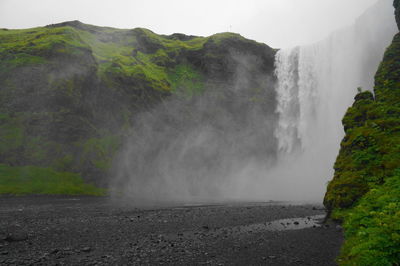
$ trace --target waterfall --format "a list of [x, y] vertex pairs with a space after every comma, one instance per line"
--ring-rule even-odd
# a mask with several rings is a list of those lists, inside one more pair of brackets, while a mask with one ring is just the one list
[[294, 49], [292, 50], [282, 50], [276, 54], [276, 67], [275, 71], [278, 81], [278, 88], [276, 92], [277, 98], [277, 105], [276, 110], [279, 115], [279, 119], [277, 127], [275, 131], [275, 136], [278, 140], [278, 151], [289, 153], [293, 151], [299, 139], [299, 135], [298, 128], [300, 116], [299, 95], [299, 91], [298, 84], [299, 80], [298, 73], [298, 49]]
[[234, 87], [229, 84], [223, 86], [210, 84], [203, 94], [189, 99], [172, 96], [161, 104], [135, 117], [133, 130], [126, 139], [123, 148], [115, 161], [115, 175], [110, 186], [115, 197], [121, 195], [135, 202], [157, 201], [204, 202], [226, 200], [283, 200], [321, 202], [326, 188], [326, 182], [332, 178], [334, 161], [339, 149], [339, 143], [344, 134], [341, 121], [346, 110], [352, 103], [358, 87], [368, 90], [373, 90], [373, 78], [384, 51], [397, 31], [390, 0], [380, 0], [351, 26], [335, 32], [325, 39], [315, 44], [277, 51], [275, 62], [275, 75], [267, 74], [257, 58], [233, 54], [233, 59], [240, 63], [235, 72]]
[[291, 172], [287, 171], [286, 175], [296, 175], [306, 183], [310, 184], [307, 179], [314, 180], [322, 193], [325, 188], [325, 182], [332, 177], [333, 171], [332, 167], [339, 148], [339, 144], [344, 134], [341, 123], [342, 118], [346, 110], [352, 103], [358, 87], [372, 91], [374, 82], [374, 75], [382, 58], [385, 49], [390, 43], [397, 30], [393, 14], [392, 0], [381, 0], [369, 9], [349, 27], [336, 31], [327, 38], [315, 44], [288, 49], [280, 50], [276, 56], [276, 68], [275, 73], [278, 81], [276, 86], [277, 104], [276, 112], [279, 116], [278, 126], [275, 131], [275, 136], [278, 140], [279, 156], [285, 160], [291, 156]]

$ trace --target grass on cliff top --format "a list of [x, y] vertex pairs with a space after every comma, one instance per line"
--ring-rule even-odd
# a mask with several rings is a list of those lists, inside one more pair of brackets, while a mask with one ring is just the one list
[[40, 64], [44, 64], [48, 62], [48, 58], [55, 54], [65, 54], [75, 56], [79, 56], [83, 54], [82, 49], [89, 49], [89, 46], [81, 40], [79, 36], [75, 30], [69, 27], [51, 28], [45, 28], [37, 28], [18, 30], [10, 30], [0, 29], [0, 74], [6, 74], [18, 67], [33, 66]]
[[24, 166], [16, 167], [0, 164], [0, 194], [19, 195], [37, 194], [58, 195], [90, 195], [99, 196], [105, 194], [105, 190], [92, 186], [94, 185], [85, 184], [82, 179], [78, 174], [66, 172], [57, 172], [50, 168], [45, 168], [33, 166]]
[[[208, 38], [200, 37], [195, 37], [186, 41], [177, 40], [158, 35], [149, 30], [140, 28], [130, 30], [108, 29], [96, 28], [98, 32], [91, 32], [79, 29], [75, 29], [81, 39], [91, 47], [94, 56], [99, 64], [99, 76], [110, 85], [113, 86], [113, 79], [118, 80], [122, 78], [126, 78], [134, 80], [143, 80], [148, 87], [154, 88], [165, 91], [170, 91], [171, 89], [167, 74], [168, 70], [166, 66], [169, 63], [173, 63], [174, 56], [178, 55], [181, 50], [194, 50], [201, 49]], [[142, 48], [139, 38], [143, 39], [147, 44]], [[154, 51], [148, 52], [144, 51], [149, 47], [155, 47]]]
[[[130, 30], [92, 26], [75, 21], [50, 26], [19, 30], [0, 29], [0, 73], [6, 77], [8, 73], [20, 67], [32, 66], [48, 63], [56, 55], [61, 54], [78, 58], [83, 53], [91, 53], [98, 64], [98, 75], [108, 86], [115, 88], [121, 80], [136, 82], [148, 88], [172, 92], [176, 90], [176, 80], [171, 80], [171, 67], [180, 63], [177, 59], [182, 51], [201, 50], [207, 42], [211, 41], [218, 45], [225, 39], [237, 39], [243, 41], [253, 42], [244, 38], [238, 34], [230, 33], [220, 33], [207, 37], [201, 37], [191, 36], [183, 39], [178, 37], [159, 35], [147, 29], [137, 28]], [[196, 84], [190, 91], [198, 90], [200, 85]], [[190, 85], [190, 80], [186, 83]]]

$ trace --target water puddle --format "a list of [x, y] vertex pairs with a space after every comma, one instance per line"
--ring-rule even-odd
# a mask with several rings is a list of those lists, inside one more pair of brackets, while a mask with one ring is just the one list
[[167, 234], [161, 237], [165, 240], [172, 241], [178, 241], [189, 240], [193, 242], [199, 241], [200, 244], [203, 238], [211, 237], [218, 238], [225, 238], [247, 234], [251, 234], [268, 231], [276, 231], [297, 230], [309, 228], [315, 228], [322, 227], [321, 221], [326, 215], [315, 215], [311, 216], [296, 218], [292, 218], [276, 220], [268, 222], [246, 225], [228, 227], [216, 228], [211, 228], [207, 226], [203, 226], [201, 230], [191, 231], [182, 232], [177, 234]]
[[326, 215], [315, 215], [313, 216], [304, 217], [298, 218], [294, 218], [282, 219], [263, 223], [239, 226], [235, 229], [241, 232], [248, 232], [248, 233], [264, 231], [276, 231], [295, 230], [311, 228], [321, 227], [321, 221]]

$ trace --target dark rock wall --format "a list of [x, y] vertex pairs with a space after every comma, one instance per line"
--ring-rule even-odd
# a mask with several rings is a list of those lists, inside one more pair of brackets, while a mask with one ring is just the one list
[[[132, 127], [133, 121], [139, 114], [150, 110], [171, 97], [176, 97], [179, 90], [190, 96], [198, 86], [203, 91], [226, 91], [225, 96], [229, 98], [229, 89], [238, 84], [238, 72], [246, 72], [245, 81], [239, 85], [244, 91], [259, 88], [265, 91], [266, 111], [274, 116], [275, 104], [275, 93], [273, 87], [274, 50], [267, 46], [244, 38], [237, 34], [223, 33], [208, 37], [187, 36], [182, 34], [167, 36], [158, 35], [146, 29], [123, 30], [86, 25], [78, 21], [71, 21], [35, 29], [18, 31], [4, 29], [0, 30], [0, 92], [0, 135], [7, 142], [0, 144], [0, 163], [18, 166], [23, 165], [35, 165], [49, 167], [62, 171], [80, 172], [87, 180], [98, 182], [106, 177], [115, 153]], [[265, 76], [270, 76], [271, 85], [265, 85]]]
[[[354, 207], [361, 198], [370, 190], [385, 183], [386, 179], [392, 177], [396, 169], [400, 167], [400, 34], [396, 34], [392, 43], [387, 49], [375, 77], [374, 95], [370, 92], [361, 92], [356, 96], [353, 106], [348, 109], [342, 121], [346, 135], [342, 141], [338, 157], [334, 166], [335, 174], [327, 189], [324, 202], [329, 211]], [[399, 1], [394, 1], [396, 19], [398, 19]]]

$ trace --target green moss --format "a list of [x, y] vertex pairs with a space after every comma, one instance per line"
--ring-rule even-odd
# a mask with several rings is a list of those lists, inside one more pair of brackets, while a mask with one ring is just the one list
[[[146, 29], [139, 28], [132, 30], [122, 30], [107, 28], [97, 28], [98, 32], [93, 33], [82, 30], [78, 30], [81, 39], [85, 41], [91, 48], [94, 56], [100, 65], [99, 68], [99, 74], [109, 85], [115, 85], [115, 80], [135, 81], [140, 80], [144, 82], [146, 87], [150, 87], [163, 91], [170, 91], [171, 89], [167, 75], [169, 71], [167, 65], [175, 65], [175, 59], [169, 55], [178, 55], [181, 50], [200, 50], [208, 38], [196, 37], [186, 41], [178, 40], [158, 35]], [[147, 47], [154, 47], [150, 53]]]
[[[224, 83], [232, 82], [233, 70], [226, 67], [232, 61], [229, 48], [233, 45], [236, 50], [252, 54], [274, 53], [264, 45], [261, 50], [248, 48], [254, 48], [254, 41], [247, 40], [236, 34], [227, 33], [217, 34], [210, 37], [199, 37], [176, 34], [168, 36], [156, 34], [149, 30], [140, 28], [129, 30], [93, 26], [74, 21], [38, 28], [23, 30], [0, 30], [0, 162], [12, 166], [33, 165], [39, 167], [49, 167], [55, 171], [80, 173], [85, 180], [104, 182], [120, 144], [122, 132], [132, 132], [132, 118], [139, 113], [152, 108], [173, 94], [188, 99], [203, 93], [206, 81], [214, 88], [228, 86]], [[273, 99], [264, 95], [257, 89], [249, 94], [249, 102], [267, 106], [273, 104], [262, 104], [264, 99]], [[273, 65], [273, 56], [261, 59], [262, 63]], [[252, 87], [265, 87], [255, 76]], [[215, 93], [222, 97], [230, 97], [222, 89]], [[218, 67], [217, 75], [208, 72]]]
[[57, 28], [38, 28], [22, 30], [18, 30], [0, 31], [0, 40], [1, 42], [0, 53], [5, 52], [15, 54], [19, 53], [34, 54], [48, 54], [49, 51], [66, 49], [70, 47], [79, 48], [89, 48], [80, 38], [76, 30], [70, 27], [59, 27]]
[[346, 135], [341, 144], [341, 148], [335, 164], [335, 175], [332, 181], [329, 183], [324, 202], [330, 208], [346, 208], [350, 207], [370, 189], [383, 183], [386, 177], [391, 175], [396, 168], [400, 166], [400, 133], [399, 128], [400, 122], [400, 118], [397, 114], [397, 105], [389, 104], [365, 99], [357, 95], [357, 99], [353, 106], [347, 112], [343, 120], [346, 131]]
[[341, 148], [334, 167], [335, 171], [333, 179], [328, 185], [324, 203], [330, 212], [332, 218], [344, 221], [345, 236], [346, 240], [338, 260], [339, 265], [398, 265], [400, 258], [400, 223], [400, 165], [400, 34], [397, 34], [387, 51], [375, 77], [375, 98], [370, 92], [361, 92], [356, 95], [354, 105], [346, 112], [343, 122], [346, 134], [341, 144]]
[[342, 249], [341, 255], [338, 261], [341, 265], [374, 265], [378, 266], [385, 265], [396, 265], [400, 260], [400, 223], [398, 222], [400, 219], [400, 172], [398, 169], [394, 176], [387, 178], [387, 181], [381, 186], [370, 190], [360, 201], [358, 205], [345, 215], [341, 215], [345, 217], [344, 225], [346, 241]]
[[[171, 91], [170, 74], [182, 50], [200, 50], [207, 38], [198, 37], [188, 38], [184, 41], [166, 36], [161, 36], [145, 29], [125, 30], [97, 27], [75, 22], [25, 30], [4, 30], [0, 31], [0, 98], [2, 102], [0, 122], [0, 163], [15, 165], [31, 164], [41, 166], [50, 166], [59, 170], [92, 173], [94, 169], [105, 172], [109, 169], [117, 146], [115, 137], [98, 132], [97, 125], [93, 120], [93, 113], [98, 110], [90, 110], [93, 106], [89, 95], [95, 91], [103, 97], [109, 97], [119, 102], [126, 100], [127, 104], [113, 110], [113, 115], [122, 121], [121, 127], [128, 127], [132, 116], [132, 106], [139, 108], [157, 101], [162, 96]], [[96, 77], [90, 77], [89, 83], [86, 79], [93, 69], [103, 83], [100, 88], [106, 87], [102, 92], [96, 87], [91, 93], [89, 88], [97, 85]], [[72, 134], [86, 135], [75, 145], [68, 143], [67, 138]], [[72, 65], [77, 74], [64, 73], [60, 72], [65, 61]], [[35, 109], [33, 113], [20, 110], [27, 107]], [[57, 102], [54, 108], [46, 108]], [[29, 96], [29, 103], [23, 104]], [[17, 75], [24, 72], [28, 75]]]
[[111, 167], [113, 158], [116, 152], [119, 148], [121, 144], [121, 140], [119, 136], [106, 136], [102, 138], [92, 138], [87, 140], [81, 144], [77, 144], [82, 150], [82, 152], [80, 164], [83, 165], [88, 164], [92, 164], [99, 170], [107, 172]]
[[57, 172], [50, 168], [44, 168], [33, 166], [14, 167], [0, 164], [0, 194], [24, 195], [27, 194], [46, 194], [53, 195], [57, 194], [72, 195], [82, 194], [89, 195], [104, 195], [105, 191], [88, 184], [85, 184], [82, 179], [78, 174], [66, 172]]
[[65, 54], [69, 56], [74, 56], [78, 57], [82, 55], [84, 50], [90, 47], [82, 41], [76, 31], [70, 27], [60, 27], [58, 28], [37, 28], [25, 30], [16, 30], [0, 31], [0, 61], [0, 74], [5, 74], [14, 69], [20, 67], [33, 66], [47, 63], [47, 59], [57, 54], [60, 55]]
[[168, 77], [171, 84], [172, 84], [173, 92], [178, 95], [182, 97], [189, 98], [202, 93], [204, 89], [204, 78], [202, 74], [194, 69], [190, 64], [178, 64], [175, 68], [171, 70]]
[[220, 33], [212, 35], [210, 38], [210, 39], [218, 45], [222, 43], [224, 41], [230, 39], [237, 39], [243, 41], [248, 41], [253, 42], [251, 41], [246, 39], [239, 34], [235, 33], [227, 32], [223, 32], [225, 33]]
[[58, 171], [67, 171], [75, 168], [74, 166], [75, 162], [73, 161], [75, 161], [72, 154], [66, 154], [66, 155], [60, 158], [55, 159], [52, 164], [53, 168]]
[[14, 164], [18, 162], [19, 158], [19, 152], [23, 147], [24, 141], [24, 137], [23, 128], [21, 124], [21, 120], [18, 116], [13, 118], [6, 114], [0, 114], [0, 158], [3, 163], [7, 163]]
[[[137, 37], [139, 36], [141, 40], [146, 40], [146, 42], [155, 46], [162, 47], [168, 52], [170, 52], [182, 49], [192, 50], [196, 50], [201, 49], [203, 45], [204, 45], [208, 38], [200, 37], [196, 37], [183, 41], [178, 39], [170, 38], [167, 36], [158, 35], [151, 31], [147, 29], [137, 28], [131, 31]], [[138, 38], [136, 38], [136, 43], [138, 43]]]
[[386, 50], [384, 58], [380, 65], [377, 73], [375, 77], [375, 92], [377, 101], [389, 103], [397, 104], [400, 97], [400, 34], [397, 34], [394, 38], [392, 43], [390, 47]]
[[[201, 50], [208, 39], [203, 37], [192, 37], [185, 40], [181, 40], [165, 36], [158, 35], [146, 29], [139, 28], [132, 30], [126, 30], [97, 27], [78, 23], [63, 23], [66, 25], [37, 28], [25, 30], [14, 30], [0, 31], [0, 73], [6, 74], [18, 67], [31, 66], [45, 64], [56, 55], [60, 56], [65, 55], [79, 58], [89, 50], [98, 63], [98, 74], [110, 87], [115, 87], [121, 80], [131, 84], [141, 85], [145, 88], [151, 88], [162, 91], [170, 91], [171, 87], [169, 83], [168, 75], [170, 71], [169, 67], [176, 64], [174, 57], [179, 55], [182, 50]], [[217, 40], [221, 37], [213, 36]]]

